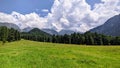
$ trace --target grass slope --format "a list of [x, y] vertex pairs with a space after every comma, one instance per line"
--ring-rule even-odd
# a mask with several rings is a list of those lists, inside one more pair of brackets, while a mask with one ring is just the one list
[[4, 46], [0, 45], [0, 68], [120, 68], [120, 47], [118, 46], [83, 46], [71, 45], [59, 44], [45, 43], [29, 41], [25, 40], [21, 40], [21, 41], [9, 43], [5, 44]]

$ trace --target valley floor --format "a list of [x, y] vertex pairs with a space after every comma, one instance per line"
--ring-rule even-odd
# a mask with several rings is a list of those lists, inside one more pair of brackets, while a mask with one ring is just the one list
[[46, 43], [30, 41], [24, 40], [19, 41], [10, 43], [8, 43], [4, 44], [6, 45], [0, 45], [0, 68], [120, 68], [120, 46], [96, 46], [74, 45], [60, 44]]

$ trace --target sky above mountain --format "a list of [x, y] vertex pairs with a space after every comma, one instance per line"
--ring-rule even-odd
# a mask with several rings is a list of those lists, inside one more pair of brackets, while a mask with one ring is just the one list
[[0, 11], [5, 13], [9, 13], [9, 14], [13, 12], [14, 11], [18, 12], [22, 14], [28, 14], [34, 12], [43, 16], [47, 15], [47, 14], [50, 10], [52, 6], [52, 5], [54, 2], [54, 0], [0, 0]]
[[63, 29], [78, 31], [83, 32], [88, 31], [88, 30], [103, 24], [103, 23], [111, 17], [115, 15], [120, 14], [120, 0], [0, 0], [0, 22], [6, 22], [13, 23], [17, 25], [22, 29], [27, 28], [25, 27], [30, 27], [34, 28], [36, 27], [41, 29], [44, 28], [48, 28], [53, 29], [59, 31]]

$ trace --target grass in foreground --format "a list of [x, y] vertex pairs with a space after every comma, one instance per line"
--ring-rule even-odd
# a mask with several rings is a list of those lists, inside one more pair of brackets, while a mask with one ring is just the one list
[[6, 43], [4, 46], [0, 45], [0, 68], [120, 68], [120, 46], [83, 46], [73, 45], [59, 44], [45, 43], [29, 41], [25, 40], [21, 40], [21, 41], [9, 43]]

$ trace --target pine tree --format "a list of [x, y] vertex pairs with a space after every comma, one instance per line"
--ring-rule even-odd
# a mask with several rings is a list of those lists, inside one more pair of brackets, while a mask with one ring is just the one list
[[8, 28], [4, 26], [2, 27], [1, 28], [1, 39], [3, 43], [3, 46], [6, 42], [8, 37]]

